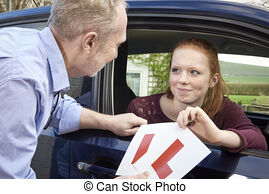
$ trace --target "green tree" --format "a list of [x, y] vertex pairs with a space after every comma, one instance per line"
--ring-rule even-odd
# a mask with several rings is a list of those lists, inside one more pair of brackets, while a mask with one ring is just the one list
[[[168, 81], [169, 77], [169, 65], [170, 61], [171, 53], [156, 53], [152, 54], [148, 54], [130, 55], [129, 54], [128, 59], [134, 64], [146, 65], [150, 71], [148, 72], [152, 72], [153, 84], [151, 94], [161, 93], [166, 91], [168, 87], [169, 83]], [[150, 74], [149, 77], [151, 76]]]

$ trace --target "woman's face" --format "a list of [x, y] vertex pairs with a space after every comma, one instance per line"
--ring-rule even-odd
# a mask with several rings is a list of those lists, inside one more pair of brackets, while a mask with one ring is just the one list
[[207, 56], [203, 52], [196, 48], [188, 47], [186, 48], [177, 48], [174, 52], [171, 64], [170, 75], [169, 82], [171, 91], [174, 96], [174, 100], [179, 101], [177, 102], [183, 103], [190, 106], [201, 106], [206, 93], [209, 87], [212, 87], [216, 84], [213, 82], [217, 81], [214, 78], [210, 79], [210, 75], [209, 62]]

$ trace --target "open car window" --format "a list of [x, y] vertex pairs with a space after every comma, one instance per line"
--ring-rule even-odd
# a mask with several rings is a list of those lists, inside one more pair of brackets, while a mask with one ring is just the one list
[[[253, 56], [228, 54], [219, 54], [219, 58], [222, 75], [229, 88], [229, 98], [236, 103], [245, 111], [269, 114], [269, 58]], [[163, 93], [168, 89], [169, 65], [171, 54], [170, 52], [166, 53], [159, 53], [128, 55], [127, 75], [126, 79], [128, 85], [137, 96], [146, 96], [159, 93]]]
[[236, 38], [211, 34], [186, 32], [171, 30], [129, 30], [128, 35], [128, 56], [126, 72], [126, 81], [128, 86], [137, 97], [166, 92], [168, 86], [169, 70], [169, 66], [172, 49], [181, 40], [188, 37], [198, 37], [206, 39], [215, 45], [214, 46], [218, 49], [222, 75], [229, 88], [229, 98], [240, 106], [254, 124], [258, 126], [265, 136], [268, 143], [269, 139], [269, 123], [268, 125], [269, 112], [269, 53], [266, 53], [267, 48], [262, 45]]
[[[240, 106], [245, 111], [260, 113], [269, 114], [269, 57], [261, 57], [259, 51], [254, 51], [259, 46], [255, 44], [251, 45], [250, 43], [237, 40], [239, 44], [235, 44], [232, 38], [229, 46], [229, 38], [220, 37], [215, 37], [215, 42], [211, 41], [219, 49], [219, 58], [222, 74], [225, 81], [228, 85], [230, 92], [229, 98]], [[154, 44], [151, 44], [152, 47], [147, 51], [143, 51], [137, 54], [129, 54], [128, 56], [126, 80], [128, 85], [137, 96], [145, 96], [165, 92], [168, 86], [169, 66], [171, 54], [171, 50], [174, 44], [178, 42], [180, 38], [178, 38], [173, 41], [173, 37], [166, 35], [168, 32], [163, 32], [168, 42], [175, 42], [169, 47], [166, 42], [159, 53], [160, 48], [156, 48], [154, 53]], [[182, 33], [178, 32], [178, 37], [182, 37]], [[238, 47], [238, 55], [236, 52], [236, 47]], [[133, 46], [129, 42], [129, 48]], [[225, 42], [222, 47], [221, 42]], [[263, 50], [263, 46], [258, 49]], [[211, 40], [210, 35], [207, 39]], [[244, 55], [241, 54], [243, 49]], [[151, 33], [156, 34], [156, 31]], [[215, 44], [216, 41], [219, 44]], [[226, 51], [224, 53], [220, 51]]]

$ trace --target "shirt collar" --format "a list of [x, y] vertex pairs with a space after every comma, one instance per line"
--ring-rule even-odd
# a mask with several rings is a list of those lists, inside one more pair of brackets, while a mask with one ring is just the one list
[[68, 76], [66, 69], [66, 68], [62, 54], [54, 37], [49, 27], [47, 27], [43, 29], [43, 30], [39, 32], [41, 40], [47, 53], [48, 59], [48, 63], [49, 65], [52, 78], [53, 92], [64, 91], [65, 91], [69, 90], [70, 86]]

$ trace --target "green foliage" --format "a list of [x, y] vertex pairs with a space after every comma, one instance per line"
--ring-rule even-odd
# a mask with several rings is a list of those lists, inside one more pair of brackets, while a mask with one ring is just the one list
[[[153, 54], [131, 55], [128, 56], [128, 60], [135, 64], [145, 65], [149, 67], [149, 72], [152, 72], [153, 85], [152, 89], [151, 94], [161, 93], [166, 91], [168, 87], [169, 83], [169, 66], [171, 55], [171, 53], [155, 53]], [[151, 76], [150, 74], [149, 77]]]

